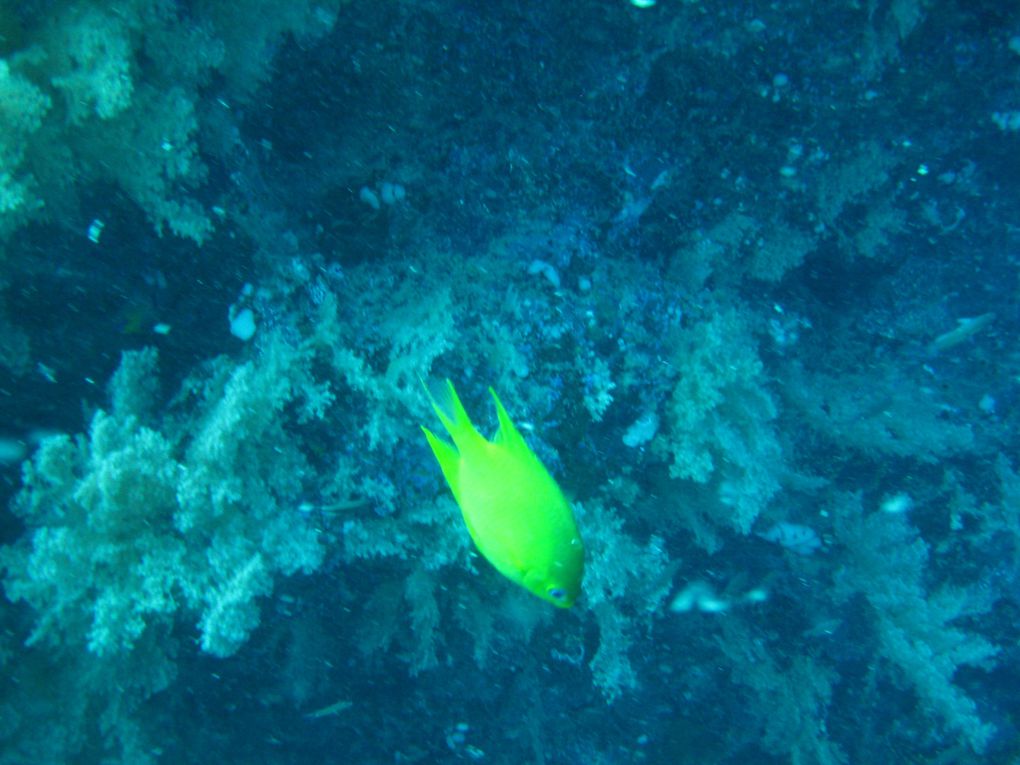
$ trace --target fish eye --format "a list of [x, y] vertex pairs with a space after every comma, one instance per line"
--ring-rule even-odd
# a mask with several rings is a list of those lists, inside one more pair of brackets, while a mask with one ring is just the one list
[[549, 596], [555, 600], [562, 600], [566, 597], [566, 593], [564, 589], [557, 587], [550, 587], [547, 592]]

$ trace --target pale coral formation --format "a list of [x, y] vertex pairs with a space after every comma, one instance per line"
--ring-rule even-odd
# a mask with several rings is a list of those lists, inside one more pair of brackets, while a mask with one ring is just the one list
[[[257, 600], [271, 591], [274, 574], [310, 573], [321, 563], [323, 550], [316, 533], [295, 508], [300, 492], [301, 455], [283, 436], [280, 409], [300, 395], [283, 372], [287, 365], [301, 363], [295, 353], [280, 343], [260, 365], [245, 365], [202, 383], [197, 417], [182, 422], [151, 420], [152, 402], [144, 387], [155, 373], [156, 355], [150, 351], [126, 354], [113, 385], [113, 410], [94, 415], [88, 434], [74, 439], [59, 435], [44, 441], [32, 462], [25, 465], [24, 487], [14, 507], [30, 531], [20, 544], [3, 552], [8, 598], [29, 603], [38, 616], [28, 644], [83, 646], [96, 655], [108, 656], [129, 651], [149, 632], [166, 637], [181, 610], [197, 625], [202, 649], [222, 657], [235, 652], [259, 621]], [[272, 449], [279, 457], [267, 463], [259, 455]]]

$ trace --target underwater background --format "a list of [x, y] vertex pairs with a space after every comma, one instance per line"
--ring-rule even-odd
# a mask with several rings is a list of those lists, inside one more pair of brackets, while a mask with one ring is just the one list
[[[334, 763], [655, 764], [1014, 763], [1020, 757], [1020, 4], [1001, 0], [573, 0], [291, 0], [0, 1], [0, 506], [0, 763]], [[572, 609], [558, 609], [512, 584], [477, 554], [420, 427], [438, 427], [421, 380], [452, 380], [483, 433], [495, 431], [492, 385], [531, 447], [569, 495], [587, 554], [582, 592]]]

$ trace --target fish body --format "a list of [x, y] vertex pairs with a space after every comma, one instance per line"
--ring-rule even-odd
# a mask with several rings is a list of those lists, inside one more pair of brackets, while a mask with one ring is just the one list
[[439, 401], [429, 392], [433, 408], [453, 442], [447, 443], [426, 428], [422, 428], [458, 505], [469, 533], [480, 553], [502, 574], [544, 600], [562, 608], [571, 607], [580, 593], [584, 564], [584, 549], [570, 505], [552, 476], [527, 445], [493, 390], [489, 389], [497, 409], [499, 429], [493, 441], [486, 439], [474, 427], [451, 382], [447, 380]]

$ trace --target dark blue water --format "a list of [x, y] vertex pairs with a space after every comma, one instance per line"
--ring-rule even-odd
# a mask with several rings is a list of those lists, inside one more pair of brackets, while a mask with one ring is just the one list
[[[986, 1], [790, 2], [407, 2], [41, 1], [0, 3], [0, 500], [1, 504], [0, 763], [322, 763], [667, 764], [1015, 763], [1020, 754], [1020, 313], [1020, 6]], [[582, 595], [569, 611], [534, 598], [479, 555], [419, 427], [439, 428], [420, 381], [452, 379], [482, 433], [496, 432], [489, 385], [571, 501], [587, 554]], [[503, 544], [524, 579], [555, 532], [539, 524]]]

